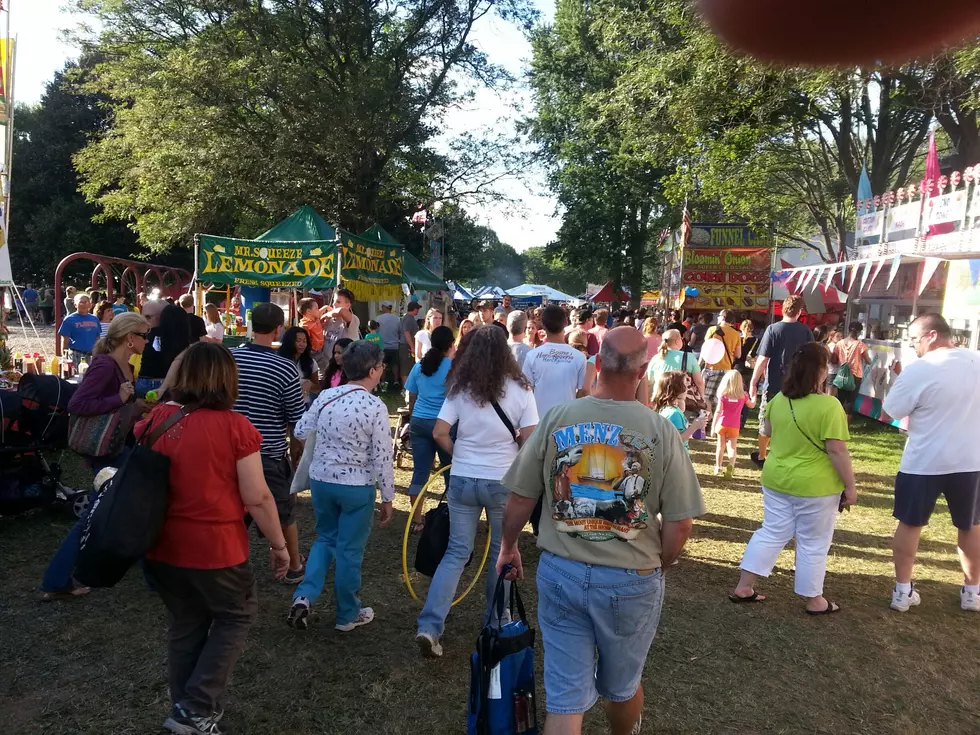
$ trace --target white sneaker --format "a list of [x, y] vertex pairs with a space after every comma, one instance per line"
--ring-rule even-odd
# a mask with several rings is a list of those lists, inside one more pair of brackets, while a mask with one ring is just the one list
[[722, 470], [720, 466], [716, 465], [714, 468], [714, 475], [717, 476], [721, 475]]
[[921, 598], [918, 592], [913, 586], [912, 590], [908, 594], [898, 591], [897, 586], [893, 591], [890, 608], [897, 611], [904, 612], [908, 611], [911, 606], [918, 606], [921, 602]]
[[427, 658], [437, 658], [443, 656], [443, 649], [439, 641], [431, 634], [423, 632], [419, 632], [416, 637], [416, 641], [423, 656]]
[[965, 588], [961, 588], [960, 594], [961, 604], [961, 609], [968, 611], [980, 612], [980, 595], [966, 590]]
[[344, 632], [349, 632], [358, 627], [371, 623], [374, 619], [375, 615], [372, 608], [369, 607], [365, 608], [361, 608], [357, 617], [352, 621], [348, 623], [335, 625], [336, 630]]

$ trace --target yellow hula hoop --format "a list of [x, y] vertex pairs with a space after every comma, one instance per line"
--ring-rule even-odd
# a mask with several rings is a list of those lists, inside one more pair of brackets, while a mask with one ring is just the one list
[[[407, 553], [411, 526], [415, 511], [426, 495], [430, 486], [440, 476], [452, 466], [446, 465], [434, 473], [419, 493], [412, 505], [406, 524], [403, 536], [402, 555], [402, 563], [403, 577], [411, 597], [418, 602], [422, 602], [417, 595], [412, 585], [409, 571]], [[487, 540], [479, 567], [471, 582], [458, 598], [452, 602], [450, 606], [455, 606], [465, 598], [472, 590], [481, 576], [489, 554], [491, 538], [490, 530], [488, 526]], [[489, 520], [487, 515], [488, 524]]]

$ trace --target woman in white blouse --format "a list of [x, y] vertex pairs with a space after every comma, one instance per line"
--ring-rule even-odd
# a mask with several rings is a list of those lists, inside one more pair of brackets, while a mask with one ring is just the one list
[[315, 449], [310, 470], [311, 495], [316, 517], [316, 538], [310, 550], [304, 578], [295, 591], [287, 623], [296, 628], [306, 629], [311, 610], [322, 590], [329, 567], [335, 558], [336, 629], [345, 633], [373, 621], [375, 612], [369, 607], [362, 607], [358, 595], [361, 585], [361, 570], [364, 548], [371, 529], [375, 501], [376, 485], [380, 485], [381, 499], [380, 527], [386, 527], [392, 519], [394, 491], [391, 432], [387, 407], [382, 400], [372, 394], [384, 372], [383, 352], [380, 347], [368, 341], [355, 341], [344, 350], [343, 363], [349, 382], [345, 385], [323, 391], [296, 426], [295, 435], [306, 442], [315, 439]]
[[[431, 582], [424, 607], [418, 619], [416, 640], [424, 656], [437, 657], [442, 655], [440, 639], [461, 574], [473, 550], [479, 518], [485, 507], [491, 530], [490, 559], [500, 550], [503, 512], [509, 493], [500, 482], [519, 450], [519, 446], [530, 434], [538, 420], [533, 392], [509, 348], [505, 332], [494, 325], [477, 326], [463, 338], [446, 379], [446, 397], [433, 430], [433, 437], [442, 449], [452, 455], [452, 475], [447, 493], [450, 516], [450, 536], [448, 548]], [[487, 569], [485, 622], [491, 619], [490, 605], [497, 581], [496, 569]], [[455, 442], [449, 432], [455, 423], [457, 427]]]
[[430, 308], [427, 313], [424, 321], [423, 328], [418, 331], [415, 336], [414, 354], [417, 364], [425, 356], [431, 347], [431, 333], [437, 327], [443, 325], [443, 315], [438, 309]]
[[219, 310], [215, 304], [207, 303], [204, 308], [204, 319], [205, 323], [207, 340], [213, 342], [222, 343], [225, 329], [221, 321]]

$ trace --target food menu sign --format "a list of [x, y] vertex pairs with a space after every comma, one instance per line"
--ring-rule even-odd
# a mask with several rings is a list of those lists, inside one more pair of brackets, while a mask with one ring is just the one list
[[687, 296], [684, 307], [694, 309], [720, 309], [725, 308], [746, 310], [765, 309], [769, 306], [771, 255], [772, 244], [768, 237], [744, 225], [708, 224], [694, 224], [689, 247], [684, 251], [683, 286], [698, 288], [698, 296]]

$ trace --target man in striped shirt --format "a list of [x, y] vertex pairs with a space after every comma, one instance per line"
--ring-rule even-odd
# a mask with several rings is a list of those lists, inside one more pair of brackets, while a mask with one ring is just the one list
[[297, 585], [303, 578], [305, 570], [299, 550], [298, 531], [294, 516], [295, 498], [290, 492], [292, 473], [288, 452], [288, 435], [305, 411], [300, 375], [295, 363], [273, 351], [272, 344], [283, 332], [284, 316], [281, 307], [270, 303], [259, 303], [252, 310], [253, 342], [231, 351], [239, 370], [239, 394], [233, 409], [246, 416], [263, 436], [260, 452], [265, 479], [276, 501], [280, 521], [290, 556], [290, 567], [283, 581]]

